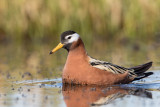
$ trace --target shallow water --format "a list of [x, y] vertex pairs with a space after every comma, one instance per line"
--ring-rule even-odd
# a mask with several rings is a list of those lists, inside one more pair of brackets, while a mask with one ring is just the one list
[[160, 78], [160, 70], [153, 70], [154, 74], [151, 76], [147, 78], [143, 79], [139, 81], [136, 81], [130, 84], [115, 85], [113, 86], [104, 87], [74, 86], [63, 86], [62, 83], [61, 78], [53, 79], [26, 80], [22, 81], [13, 81], [9, 79], [3, 84], [1, 84], [0, 101], [0, 106], [9, 107], [20, 107], [24, 106], [28, 107], [42, 107], [46, 106], [48, 107], [53, 106], [60, 107], [64, 107], [68, 106], [69, 107], [73, 106], [82, 107], [96, 106], [119, 107], [119, 105], [123, 105], [123, 107], [134, 107], [138, 104], [138, 107], [151, 107], [149, 106], [159, 107], [160, 102], [159, 97], [160, 99], [160, 82], [159, 84]]
[[[52, 107], [76, 107], [87, 107], [92, 106], [119, 107], [120, 105], [124, 107], [136, 107], [134, 106], [143, 107], [151, 107], [149, 106], [159, 107], [160, 103], [160, 70], [159, 63], [157, 60], [158, 55], [157, 52], [145, 54], [133, 53], [127, 50], [123, 49], [111, 52], [106, 51], [93, 53], [92, 51], [88, 51], [93, 56], [97, 56], [96, 58], [107, 60], [116, 64], [126, 66], [130, 66], [139, 64], [149, 61], [145, 59], [153, 59], [154, 63], [153, 67], [148, 72], [152, 71], [155, 73], [147, 78], [145, 78], [134, 82], [130, 84], [124, 84], [105, 87], [95, 87], [67, 86], [63, 86], [61, 78], [62, 70], [66, 59], [67, 53], [61, 50], [52, 56], [48, 55], [50, 48], [45, 46], [39, 47], [26, 48], [19, 46], [14, 47], [10, 46], [5, 47], [0, 46], [1, 50], [0, 57], [0, 106], [7, 107], [45, 107], [43, 106]], [[110, 55], [102, 58], [106, 53]], [[123, 55], [121, 51], [126, 51]]]

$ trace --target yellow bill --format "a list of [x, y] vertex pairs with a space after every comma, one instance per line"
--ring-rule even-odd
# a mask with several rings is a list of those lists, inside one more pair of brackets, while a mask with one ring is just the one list
[[49, 53], [51, 54], [55, 52], [64, 46], [64, 44], [60, 43]]

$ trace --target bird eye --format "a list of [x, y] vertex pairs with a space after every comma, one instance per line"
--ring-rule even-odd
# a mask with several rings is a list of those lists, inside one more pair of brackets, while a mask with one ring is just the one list
[[70, 36], [66, 39], [71, 39], [71, 36]]

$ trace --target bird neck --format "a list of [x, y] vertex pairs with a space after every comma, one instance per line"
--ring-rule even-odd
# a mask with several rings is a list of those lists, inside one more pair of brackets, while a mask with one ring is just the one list
[[76, 58], [80, 59], [80, 58], [84, 59], [88, 56], [86, 51], [84, 45], [83, 41], [79, 38], [78, 41], [77, 41], [73, 43], [72, 44], [68, 54], [68, 58], [72, 57], [72, 58], [76, 59]]

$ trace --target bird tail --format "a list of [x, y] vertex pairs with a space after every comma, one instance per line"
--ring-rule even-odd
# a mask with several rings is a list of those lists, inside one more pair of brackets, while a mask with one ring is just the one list
[[[145, 63], [146, 64], [138, 65], [138, 66], [136, 66], [129, 69], [134, 69], [134, 73], [138, 75], [134, 80], [139, 80], [139, 79], [145, 78], [145, 77], [148, 77], [148, 76], [153, 74], [153, 72], [146, 72], [152, 66], [152, 62]], [[146, 72], [146, 73], [145, 73]]]

